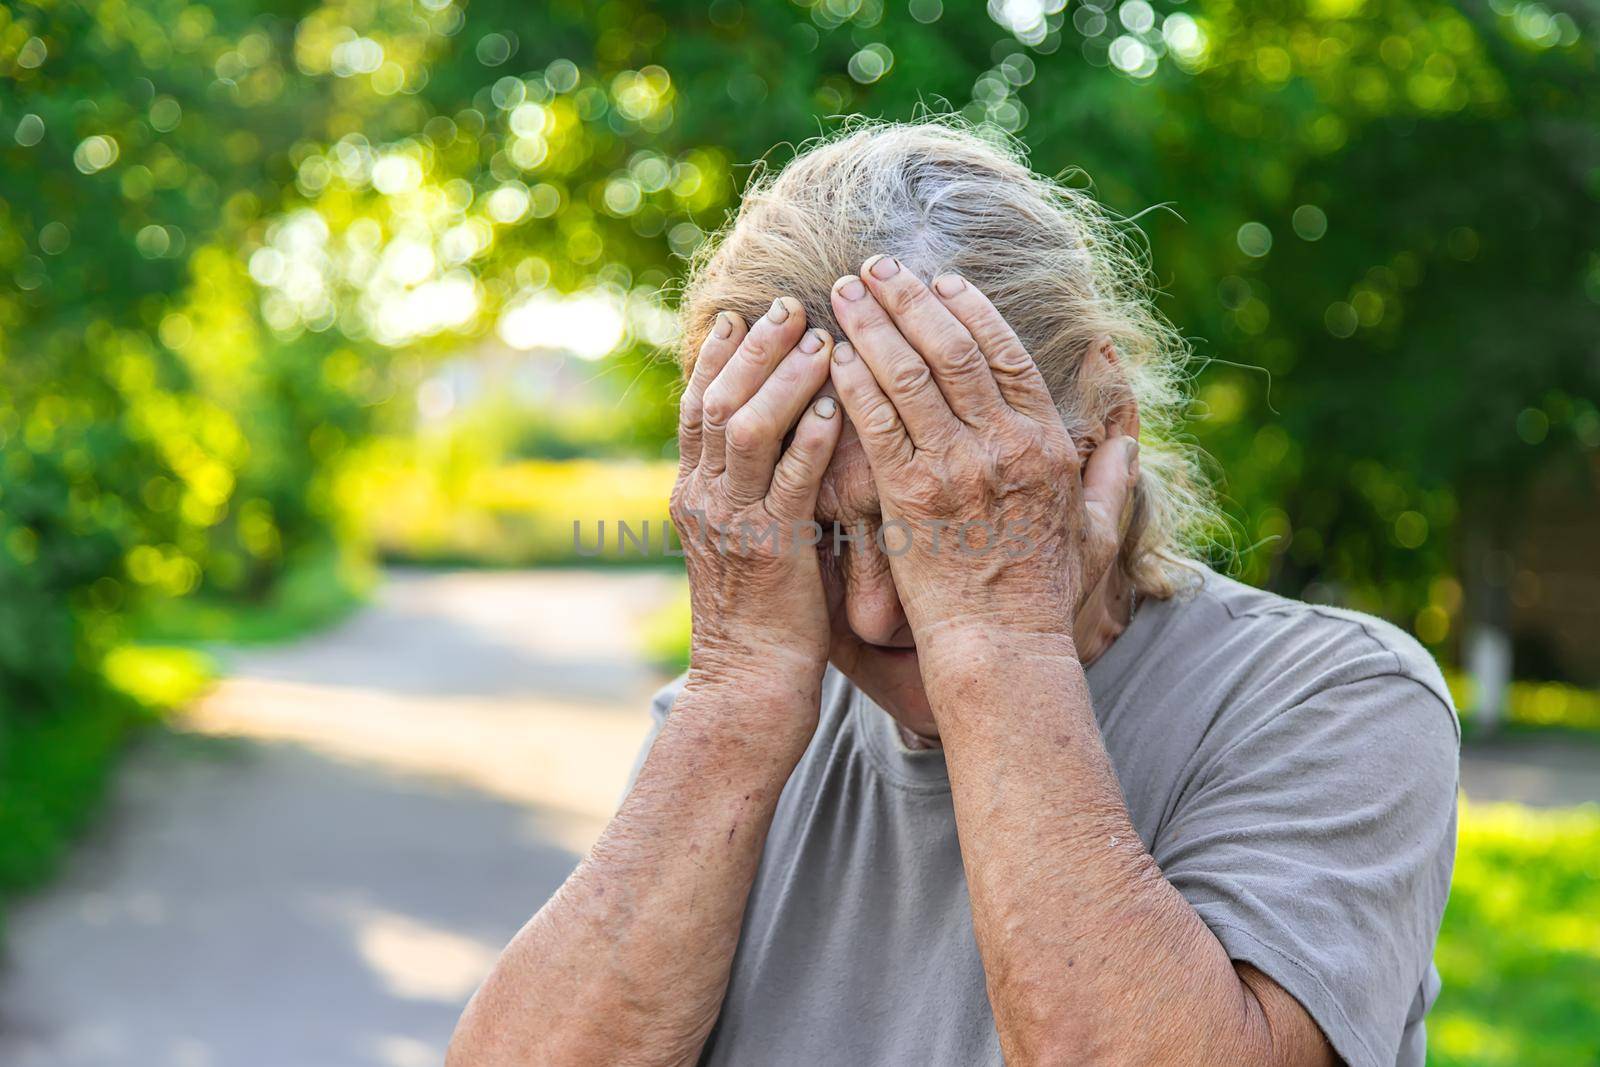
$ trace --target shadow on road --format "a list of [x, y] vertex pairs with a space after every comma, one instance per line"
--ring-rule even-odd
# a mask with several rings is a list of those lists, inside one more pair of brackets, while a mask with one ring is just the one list
[[0, 1062], [17, 1067], [72, 1064], [163, 1065], [366, 1065], [392, 1067], [439, 1063], [455, 1018], [499, 949], [576, 864], [576, 854], [550, 844], [538, 812], [455, 784], [337, 762], [294, 745], [161, 734], [138, 746], [120, 783], [111, 817], [97, 828], [60, 885], [13, 914], [7, 976], [0, 988]]

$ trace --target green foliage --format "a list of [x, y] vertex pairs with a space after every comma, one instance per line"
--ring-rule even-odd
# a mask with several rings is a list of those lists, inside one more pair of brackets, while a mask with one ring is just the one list
[[118, 646], [108, 653], [104, 662], [104, 675], [111, 691], [124, 697], [153, 715], [184, 706], [197, 697], [210, 685], [216, 673], [216, 665], [206, 653], [192, 648], [143, 643]]
[[0, 718], [0, 899], [37, 882], [52, 871], [68, 837], [82, 824], [101, 794], [111, 758], [137, 714], [134, 702], [99, 690], [81, 690], [62, 699], [66, 712], [43, 719], [18, 715], [8, 707]]
[[1467, 805], [1463, 805], [1455, 876], [1435, 958], [1444, 982], [1441, 997], [1429, 1016], [1429, 1063], [1444, 1067], [1563, 1067], [1600, 1061], [1600, 1030], [1595, 1027], [1593, 993], [1600, 983], [1600, 873], [1594, 862], [1600, 851], [1600, 810], [1592, 806], [1564, 811], [1539, 811], [1512, 805]]
[[333, 543], [336, 508], [325, 487], [341, 445], [363, 426], [362, 400], [326, 373], [350, 343], [333, 337], [275, 338], [262, 327], [256, 291], [235, 250], [252, 224], [281, 206], [280, 171], [293, 142], [328, 118], [322, 86], [283, 64], [294, 24], [253, 4], [223, 2], [205, 7], [180, 3], [19, 5], [0, 13], [0, 157], [7, 177], [0, 192], [0, 273], [16, 283], [0, 294], [0, 703], [11, 717], [77, 713], [62, 693], [93, 684], [104, 652], [127, 635], [126, 614], [147, 601], [205, 591], [248, 599], [266, 595], [290, 558]]
[[53, 871], [68, 840], [92, 813], [104, 789], [112, 759], [128, 732], [159, 714], [190, 701], [209, 684], [215, 669], [207, 658], [189, 650], [146, 646], [120, 646], [107, 654], [107, 680], [58, 695], [60, 713], [48, 716], [23, 715], [0, 704], [0, 901], [39, 882]]
[[[189, 597], [152, 601], [131, 619], [129, 627], [141, 642], [189, 645], [250, 645], [280, 642], [334, 625], [361, 604], [375, 583], [377, 574], [368, 560], [351, 554], [326, 551], [309, 554], [302, 562], [291, 565], [263, 596], [241, 602], [238, 598], [203, 592]], [[107, 661], [107, 673], [115, 679], [114, 662]], [[180, 706], [181, 699], [169, 703]]]

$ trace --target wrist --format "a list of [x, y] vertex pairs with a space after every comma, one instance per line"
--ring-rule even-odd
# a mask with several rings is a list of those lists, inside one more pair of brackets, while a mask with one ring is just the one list
[[818, 720], [824, 662], [813, 667], [778, 664], [764, 670], [753, 666], [731, 669], [721, 664], [692, 664], [671, 716], [696, 720], [708, 742], [741, 751], [751, 748], [797, 760], [814, 734]]
[[743, 811], [769, 813], [805, 752], [815, 724], [803, 728], [797, 717], [786, 723], [778, 717], [754, 713], [752, 702], [739, 702], [724, 690], [695, 689], [686, 685], [678, 694], [638, 779], [666, 791], [673, 805], [715, 822], [726, 815]]
[[1071, 628], [1066, 623], [1053, 622], [1041, 626], [1005, 624], [970, 616], [917, 630], [916, 641], [919, 653], [927, 652], [921, 657], [925, 672], [958, 674], [978, 667], [990, 671], [1029, 661], [1078, 660], [1078, 652]]
[[1074, 606], [1079, 598], [1071, 586], [1032, 579], [1020, 585], [1009, 583], [1010, 588], [945, 593], [937, 597], [907, 598], [905, 607], [920, 647], [929, 640], [969, 643], [979, 647], [1003, 639], [1009, 647], [1015, 638], [1029, 645], [1052, 643], [1063, 637], [1070, 642], [1074, 632]]
[[704, 624], [696, 617], [691, 645], [689, 670], [691, 677], [708, 685], [733, 684], [740, 685], [753, 684], [767, 689], [820, 678], [827, 665], [827, 646], [825, 632], [805, 640], [799, 632], [775, 631], [746, 626]]
[[922, 678], [933, 714], [943, 733], [965, 710], [993, 708], [1013, 701], [1023, 692], [1032, 694], [1073, 685], [1073, 678], [1081, 679], [1083, 668], [1071, 633], [972, 625], [951, 625], [917, 638]]

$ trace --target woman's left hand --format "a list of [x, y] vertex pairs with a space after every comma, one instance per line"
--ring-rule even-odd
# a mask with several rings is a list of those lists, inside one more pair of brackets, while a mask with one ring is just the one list
[[886, 555], [925, 665], [967, 651], [973, 641], [992, 647], [1016, 637], [1057, 637], [1071, 640], [1076, 610], [1116, 559], [1121, 514], [1134, 476], [1137, 439], [1118, 435], [1097, 448], [1086, 465], [1063, 423], [1038, 366], [985, 295], [957, 275], [942, 276], [931, 289], [889, 257], [876, 257], [833, 287], [832, 308], [849, 341], [836, 346], [831, 377], [865, 451], [880, 495]]

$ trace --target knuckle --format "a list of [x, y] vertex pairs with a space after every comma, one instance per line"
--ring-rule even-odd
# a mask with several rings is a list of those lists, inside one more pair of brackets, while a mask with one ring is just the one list
[[697, 363], [709, 354], [713, 354], [730, 345], [734, 339], [730, 336], [729, 338], [720, 338], [715, 335], [714, 328], [708, 331], [698, 350]]
[[707, 498], [701, 501], [697, 506], [696, 520], [704, 527], [711, 529], [723, 529], [731, 520], [732, 512], [728, 503], [721, 494], [708, 494]]
[[685, 394], [680, 403], [680, 427], [685, 430], [694, 431], [701, 427], [704, 413], [704, 403], [699, 397], [692, 394]]
[[727, 425], [727, 444], [730, 449], [740, 452], [747, 452], [756, 449], [768, 435], [766, 421], [761, 413], [747, 406], [732, 416]]
[[861, 432], [874, 436], [882, 436], [892, 434], [898, 431], [900, 424], [899, 418], [893, 407], [886, 402], [878, 401], [868, 406], [862, 415], [857, 427]]
[[985, 301], [982, 307], [977, 310], [974, 317], [984, 331], [998, 342], [1003, 342], [1016, 338], [1011, 326], [997, 308]]
[[803, 467], [795, 463], [783, 463], [775, 469], [771, 486], [770, 495], [777, 499], [792, 500], [804, 496], [808, 486]]
[[713, 386], [707, 393], [703, 402], [701, 416], [705, 424], [716, 427], [726, 426], [733, 413], [732, 404], [725, 390]]
[[1003, 451], [996, 453], [985, 453], [971, 480], [990, 485], [1021, 486], [1031, 483], [1026, 453], [1014, 453]]
[[1008, 342], [998, 346], [992, 364], [996, 373], [1018, 376], [1024, 375], [1035, 369], [1035, 363], [1031, 356], [1021, 345], [1014, 342]]
[[1053, 465], [1075, 467], [1080, 463], [1080, 454], [1069, 436], [1063, 431], [1045, 433], [1042, 451], [1045, 459]]
[[829, 457], [829, 436], [827, 427], [803, 421], [797, 428], [785, 454], [787, 459], [813, 480], [819, 479]]
[[701, 511], [699, 501], [690, 491], [684, 483], [680, 482], [669, 499], [669, 515], [675, 527], [681, 530], [688, 528], [697, 518], [697, 512]]
[[686, 387], [689, 391], [702, 390], [712, 377], [716, 363], [712, 357], [713, 351], [708, 342], [695, 354], [686, 374]]
[[817, 427], [804, 421], [797, 427], [785, 453], [786, 459], [808, 468], [819, 452], [822, 440], [822, 431]]
[[958, 301], [965, 309], [966, 318], [977, 329], [981, 330], [998, 341], [1010, 330], [1004, 318], [991, 302], [979, 296], [973, 286], [969, 284], [958, 296]]
[[774, 324], [765, 318], [748, 334], [741, 348], [742, 357], [764, 367], [786, 353], [791, 346], [784, 342], [784, 328], [790, 324]]
[[789, 393], [799, 388], [804, 378], [808, 358], [796, 348], [777, 365], [768, 380], [772, 387], [782, 393]]
[[884, 302], [890, 311], [897, 313], [905, 313], [914, 311], [924, 306], [929, 297], [926, 289], [911, 278], [906, 272], [902, 271], [898, 282], [887, 287], [884, 293]]
[[952, 353], [952, 363], [957, 369], [969, 372], [973, 372], [984, 366], [985, 361], [984, 356], [978, 344], [970, 335], [963, 333], [957, 334], [952, 330], [953, 335], [946, 349]]
[[928, 367], [922, 360], [907, 360], [893, 368], [889, 376], [889, 386], [897, 392], [910, 393], [922, 390], [929, 382], [932, 376]]
[[860, 328], [869, 345], [877, 347], [884, 351], [891, 352], [906, 345], [903, 335], [895, 323], [881, 306], [874, 306], [865, 313], [865, 319]]

